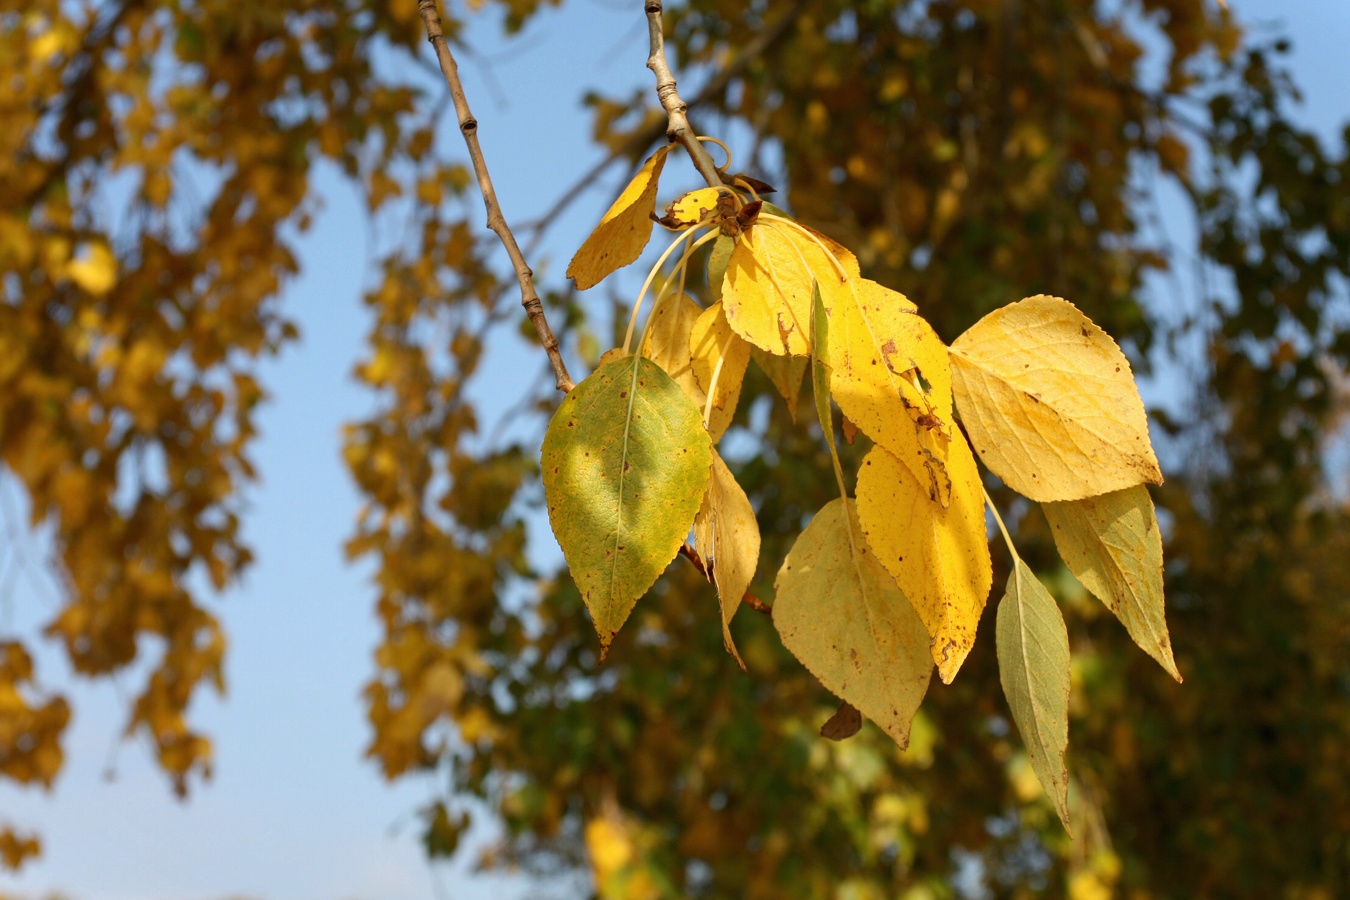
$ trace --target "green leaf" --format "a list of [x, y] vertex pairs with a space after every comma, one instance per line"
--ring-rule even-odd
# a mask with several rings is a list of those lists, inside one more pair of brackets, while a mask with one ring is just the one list
[[830, 403], [829, 389], [831, 370], [825, 354], [829, 338], [829, 317], [826, 312], [818, 283], [813, 283], [813, 305], [811, 317], [811, 331], [812, 349], [810, 355], [813, 397], [818, 420], [830, 452], [833, 467], [842, 497], [847, 497], [843, 473], [837, 449]]
[[543, 478], [551, 525], [597, 629], [604, 654], [635, 604], [675, 556], [688, 532], [710, 480], [711, 444], [697, 408], [668, 374], [646, 358], [630, 356], [608, 361], [574, 389], [561, 404], [549, 425], [542, 447]]
[[852, 501], [834, 500], [819, 511], [796, 541], [777, 576], [773, 618], [784, 645], [828, 689], [877, 724], [903, 748], [908, 744], [910, 724], [925, 694], [933, 668], [927, 631], [899, 588], [860, 539], [860, 528]]
[[711, 298], [715, 302], [721, 300], [723, 282], [732, 252], [736, 244], [735, 238], [725, 234], [720, 234], [714, 240], [709, 252], [707, 270]]
[[1068, 807], [1068, 774], [1064, 759], [1068, 741], [1068, 711], [1070, 696], [1070, 655], [1067, 630], [1057, 603], [1021, 559], [1017, 559], [997, 611], [996, 643], [1001, 682], [1014, 719], [1026, 745], [1032, 766], [1067, 831], [1070, 827]]
[[1163, 549], [1155, 510], [1146, 487], [1140, 485], [1086, 499], [1042, 504], [1060, 554], [1070, 571], [1117, 616], [1135, 643], [1159, 663], [1178, 683], [1183, 680], [1176, 666], [1165, 619], [1163, 580]]

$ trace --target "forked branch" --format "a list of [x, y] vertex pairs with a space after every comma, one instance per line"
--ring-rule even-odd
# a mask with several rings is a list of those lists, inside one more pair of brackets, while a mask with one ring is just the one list
[[512, 262], [520, 288], [522, 303], [549, 357], [558, 390], [567, 393], [574, 387], [561, 354], [558, 341], [549, 326], [533, 280], [532, 272], [501, 210], [478, 138], [478, 125], [470, 110], [458, 72], [457, 65], [446, 40], [435, 0], [419, 0], [418, 7], [430, 42], [434, 47], [457, 113], [459, 128], [465, 140], [487, 211], [487, 226], [498, 235]]

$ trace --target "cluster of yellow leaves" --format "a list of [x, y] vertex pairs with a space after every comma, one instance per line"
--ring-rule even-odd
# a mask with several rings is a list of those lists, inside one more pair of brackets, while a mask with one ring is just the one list
[[[943, 682], [952, 681], [971, 650], [993, 580], [984, 484], [977, 460], [1026, 498], [1044, 503], [1067, 566], [1120, 618], [1136, 641], [1178, 679], [1163, 618], [1160, 540], [1145, 484], [1162, 482], [1129, 364], [1115, 343], [1071, 303], [1040, 295], [997, 309], [947, 347], [906, 296], [863, 277], [853, 253], [748, 192], [720, 186], [687, 193], [655, 216], [657, 186], [666, 148], [649, 159], [568, 266], [579, 287], [588, 287], [640, 256], [655, 221], [682, 233], [661, 261], [685, 245], [661, 289], [635, 355], [626, 341], [566, 398], [549, 427], [543, 447], [544, 484], [553, 528], [606, 650], [621, 624], [681, 548], [704, 563], [719, 592], [725, 643], [739, 661], [728, 626], [757, 570], [760, 536], [752, 504], [714, 448], [731, 422], [750, 357], [772, 360], [783, 395], [795, 400], [790, 377], [810, 363], [819, 421], [830, 451], [842, 498], [817, 512], [778, 571], [773, 616], [783, 643], [830, 690], [905, 746], [934, 663]], [[1036, 773], [1067, 827], [1068, 632], [1054, 599], [1017, 555], [1005, 531], [1014, 565], [998, 615], [997, 647], [1004, 688]], [[844, 415], [845, 434], [871, 440], [851, 496], [836, 452], [831, 397]], [[684, 291], [692, 251], [709, 242], [709, 306], [703, 307]], [[857, 729], [841, 719], [839, 737]]]

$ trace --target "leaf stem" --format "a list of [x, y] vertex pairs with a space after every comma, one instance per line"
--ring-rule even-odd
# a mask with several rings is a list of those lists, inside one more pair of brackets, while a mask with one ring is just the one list
[[991, 512], [1015, 563], [1020, 561], [1020, 557], [1016, 551], [1008, 531], [995, 505], [982, 483], [981, 488], [987, 506]]
[[[647, 275], [632, 311], [625, 335], [623, 346], [625, 355], [629, 354], [637, 320], [642, 304], [654, 278], [674, 250], [687, 240], [699, 230], [697, 226], [681, 234], [660, 256]], [[687, 251], [690, 253], [708, 239], [716, 235], [715, 231], [702, 237]], [[682, 258], [682, 262], [687, 258], [687, 254]]]
[[550, 360], [558, 390], [567, 393], [574, 387], [561, 353], [559, 343], [548, 324], [540, 298], [533, 282], [533, 274], [502, 212], [479, 142], [477, 121], [471, 113], [455, 61], [445, 37], [435, 0], [419, 0], [418, 8], [431, 44], [434, 48], [457, 113], [459, 128], [467, 146], [487, 212], [487, 227], [496, 233], [510, 258], [519, 284], [523, 306]]
[[[686, 542], [679, 548], [679, 554], [688, 559], [709, 583], [716, 584], [712, 570], [712, 564], [706, 563], [694, 548]], [[770, 604], [766, 603], [751, 592], [746, 591], [741, 598], [741, 602], [756, 612], [765, 615], [772, 615], [772, 608]]]

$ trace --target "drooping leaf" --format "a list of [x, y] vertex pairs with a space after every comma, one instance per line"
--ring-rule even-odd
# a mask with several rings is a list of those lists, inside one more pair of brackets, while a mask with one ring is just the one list
[[712, 243], [709, 252], [707, 266], [707, 275], [711, 299], [715, 302], [722, 299], [722, 288], [729, 260], [738, 240], [727, 234], [719, 234]]
[[689, 529], [708, 485], [711, 462], [711, 444], [696, 407], [670, 376], [645, 357], [628, 356], [606, 363], [567, 395], [550, 422], [542, 447], [543, 479], [551, 524], [599, 635], [604, 653], [636, 603], [675, 556]]
[[727, 321], [721, 303], [716, 303], [701, 312], [693, 325], [689, 341], [693, 373], [703, 398], [707, 398], [707, 390], [713, 391], [713, 403], [707, 426], [715, 444], [720, 439], [733, 419], [750, 357], [750, 345], [732, 330]]
[[879, 561], [895, 579], [927, 627], [932, 640], [931, 651], [944, 683], [952, 680], [973, 645], [978, 621], [992, 584], [992, 567], [988, 548], [982, 484], [972, 453], [958, 431], [950, 441], [946, 464], [952, 480], [951, 501], [947, 509], [935, 504], [907, 467], [884, 447], [874, 446], [864, 458], [857, 480], [858, 512], [867, 540]]
[[1095, 497], [1042, 504], [1060, 554], [1070, 571], [1117, 616], [1135, 643], [1157, 661], [1179, 683], [1182, 679], [1175, 662], [1165, 619], [1163, 581], [1163, 550], [1155, 509], [1146, 487], [1140, 485]]
[[690, 339], [694, 324], [704, 310], [686, 294], [665, 296], [651, 313], [652, 319], [647, 327], [641, 354], [652, 360], [674, 379], [700, 409], [705, 395], [695, 376], [691, 363]]
[[1149, 439], [1145, 412], [1127, 360], [1113, 340], [1073, 305], [1059, 298], [1038, 295], [989, 313], [951, 345], [953, 385], [962, 420], [982, 461], [1014, 490], [1037, 501], [1074, 500], [1144, 483], [1161, 483], [1162, 476]]
[[952, 408], [950, 364], [945, 346], [907, 298], [877, 283], [859, 279], [854, 290], [840, 290], [832, 316], [829, 357], [832, 369], [831, 392], [847, 417], [877, 443], [902, 460], [934, 500], [945, 507], [950, 501], [951, 481], [945, 470], [945, 438], [951, 435]]
[[812, 377], [813, 400], [818, 420], [829, 451], [832, 465], [839, 487], [841, 497], [847, 497], [843, 471], [838, 452], [835, 436], [829, 395], [830, 369], [822, 351], [829, 345], [829, 319], [818, 284], [813, 284], [813, 312], [811, 321], [812, 351], [810, 358]]
[[796, 422], [796, 410], [809, 360], [803, 357], [779, 356], [764, 351], [757, 347], [751, 347], [751, 356], [768, 377], [775, 388], [785, 401], [792, 420]]
[[569, 263], [566, 275], [574, 280], [578, 289], [585, 290], [595, 285], [617, 269], [630, 264], [638, 258], [649, 241], [653, 224], [651, 217], [654, 211], [659, 179], [670, 145], [658, 149], [645, 163], [605, 214], [597, 227], [588, 237]]
[[720, 455], [714, 450], [712, 454], [712, 469], [707, 491], [693, 524], [694, 544], [709, 565], [719, 595], [724, 642], [727, 649], [740, 665], [745, 668], [731, 636], [729, 625], [753, 579], [758, 562], [760, 546], [760, 534], [754, 508]]
[[1026, 746], [1031, 764], [1067, 831], [1070, 827], [1067, 797], [1069, 780], [1064, 758], [1068, 742], [1068, 715], [1070, 695], [1070, 651], [1067, 630], [1057, 603], [1022, 560], [1015, 557], [1005, 594], [998, 605], [996, 625], [996, 646], [1001, 682], [1014, 720]]
[[832, 297], [850, 278], [846, 268], [843, 276], [821, 245], [792, 224], [765, 220], [761, 218], [745, 229], [739, 237], [729, 259], [722, 287], [722, 298], [731, 327], [751, 343], [772, 354], [806, 356], [809, 352], [809, 328], [813, 280], [819, 282], [828, 308], [832, 306]]
[[819, 511], [794, 544], [777, 576], [773, 618], [784, 645], [828, 689], [877, 724], [902, 747], [907, 747], [910, 723], [925, 694], [932, 669], [926, 630], [915, 611], [861, 538], [853, 501], [834, 500]]

